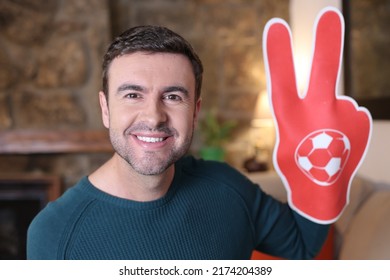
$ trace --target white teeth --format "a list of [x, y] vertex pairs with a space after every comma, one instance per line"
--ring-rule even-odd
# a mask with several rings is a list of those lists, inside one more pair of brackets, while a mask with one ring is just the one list
[[137, 136], [138, 139], [145, 142], [153, 143], [160, 142], [164, 140], [164, 138], [160, 138], [150, 137]]

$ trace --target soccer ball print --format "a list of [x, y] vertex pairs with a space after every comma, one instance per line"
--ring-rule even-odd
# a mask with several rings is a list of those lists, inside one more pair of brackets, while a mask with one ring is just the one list
[[287, 191], [289, 205], [295, 211], [314, 222], [324, 224], [334, 223], [341, 215], [349, 201], [350, 188], [354, 177], [366, 154], [372, 131], [372, 117], [367, 109], [358, 105], [355, 100], [337, 92], [342, 62], [344, 42], [344, 21], [342, 13], [336, 8], [326, 7], [317, 14], [314, 27], [311, 67], [304, 91], [300, 91], [296, 79], [292, 35], [290, 27], [284, 19], [274, 18], [267, 22], [263, 35], [263, 50], [267, 81], [267, 89], [276, 129], [276, 138], [273, 159], [275, 170], [280, 176]]
[[301, 141], [296, 150], [295, 155], [296, 163], [305, 175], [318, 185], [323, 186], [328, 186], [333, 184], [339, 177], [348, 159], [351, 149], [350, 142], [346, 135], [339, 131], [330, 129], [323, 129], [311, 133]]

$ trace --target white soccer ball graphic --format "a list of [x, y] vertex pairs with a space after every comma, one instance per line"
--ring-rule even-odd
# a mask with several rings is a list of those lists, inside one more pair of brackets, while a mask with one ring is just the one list
[[328, 186], [334, 183], [339, 177], [348, 159], [351, 149], [350, 142], [346, 135], [339, 131], [330, 129], [323, 129], [311, 133], [302, 140], [295, 152], [295, 157], [296, 163], [305, 175], [318, 185], [324, 186]]

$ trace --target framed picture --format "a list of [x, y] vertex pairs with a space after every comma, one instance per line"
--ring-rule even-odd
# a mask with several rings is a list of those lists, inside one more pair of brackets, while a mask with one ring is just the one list
[[390, 33], [389, 29], [390, 23], [390, 0], [343, 0], [343, 12], [345, 20], [345, 40], [344, 61], [345, 93], [355, 99], [359, 105], [367, 108], [371, 113], [374, 119], [390, 119]]

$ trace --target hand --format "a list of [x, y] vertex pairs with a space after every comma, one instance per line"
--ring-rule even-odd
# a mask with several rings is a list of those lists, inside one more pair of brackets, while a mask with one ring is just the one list
[[274, 154], [274, 164], [276, 169], [283, 181], [288, 193], [288, 200], [291, 207], [305, 217], [318, 223], [328, 224], [336, 221], [348, 203], [351, 181], [365, 155], [371, 133], [372, 120], [370, 114], [365, 108], [359, 107], [353, 99], [345, 96], [338, 96], [336, 90], [341, 63], [344, 32], [344, 24], [342, 16], [339, 11], [328, 7], [320, 13], [316, 22], [315, 44], [310, 77], [306, 94], [300, 97], [297, 91], [291, 42], [291, 33], [287, 24], [282, 19], [273, 19], [268, 22], [265, 28], [263, 38], [263, 49], [267, 75], [268, 91], [276, 124], [277, 138]]

